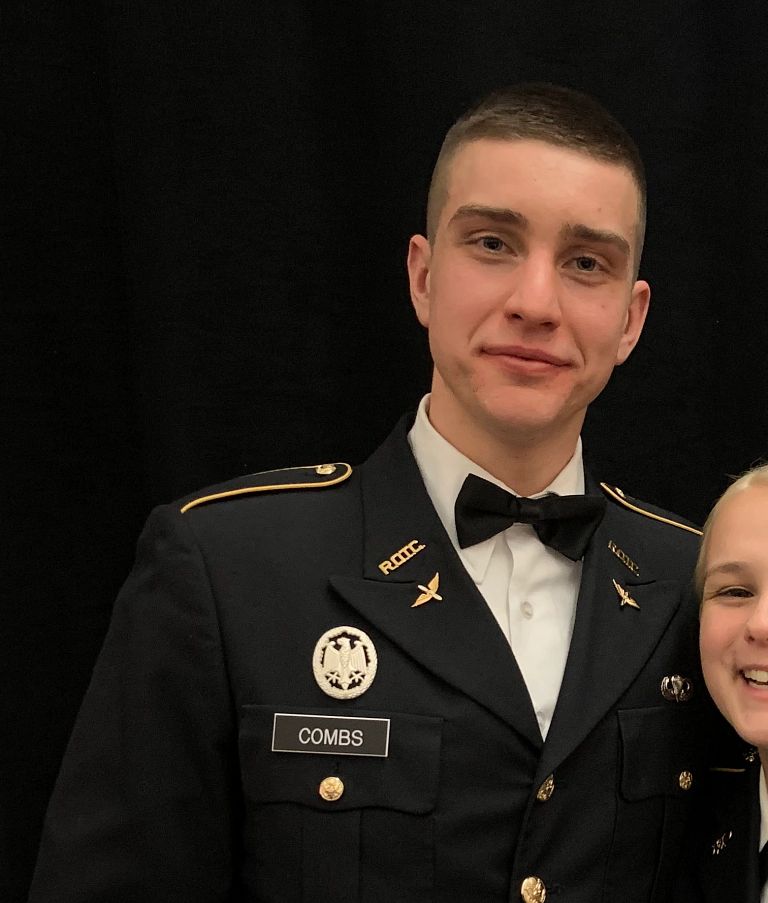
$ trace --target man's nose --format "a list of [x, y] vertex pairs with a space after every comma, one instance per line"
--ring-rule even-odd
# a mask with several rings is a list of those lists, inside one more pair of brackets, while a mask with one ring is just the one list
[[505, 303], [504, 310], [506, 316], [511, 319], [525, 321], [533, 324], [553, 326], [560, 325], [561, 315], [557, 266], [546, 254], [531, 254], [516, 268], [515, 279]]

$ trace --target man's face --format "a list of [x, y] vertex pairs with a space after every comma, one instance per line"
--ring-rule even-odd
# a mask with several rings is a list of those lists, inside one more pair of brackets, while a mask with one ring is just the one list
[[741, 736], [768, 753], [768, 486], [754, 486], [741, 491], [724, 501], [715, 518], [707, 545], [700, 631], [700, 647], [704, 676], [712, 697], [723, 714]]
[[408, 253], [412, 300], [420, 322], [427, 328], [435, 367], [429, 417], [442, 435], [461, 447], [461, 437], [473, 432], [526, 442], [548, 435], [575, 442], [588, 404], [602, 390], [616, 364], [622, 363], [634, 347], [643, 325], [649, 297], [648, 283], [633, 280], [639, 193], [630, 172], [624, 167], [598, 161], [581, 153], [532, 140], [507, 141], [481, 139], [460, 147], [448, 165], [446, 196], [431, 247], [423, 236], [414, 236]]

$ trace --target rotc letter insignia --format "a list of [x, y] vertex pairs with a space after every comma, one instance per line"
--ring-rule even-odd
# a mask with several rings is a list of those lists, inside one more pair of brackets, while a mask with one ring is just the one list
[[631, 596], [629, 592], [614, 579], [612, 580], [613, 584], [620, 598], [620, 607], [629, 606], [638, 609], [640, 608], [639, 604]]
[[634, 575], [639, 576], [640, 572], [638, 566], [623, 550], [619, 548], [613, 540], [608, 540], [608, 547], [609, 549]]
[[398, 550], [387, 559], [377, 565], [383, 574], [389, 574], [404, 564], [427, 547], [417, 539], [413, 539]]
[[369, 688], [374, 679], [377, 668], [377, 653], [369, 636], [359, 629], [347, 626], [341, 626], [332, 629], [323, 634], [316, 644], [313, 657], [313, 672], [318, 685], [325, 694], [337, 699], [350, 699], [360, 696]]
[[418, 607], [433, 599], [437, 601], [442, 601], [443, 597], [437, 593], [439, 586], [439, 573], [436, 573], [426, 586], [418, 584], [418, 589], [422, 592], [413, 603], [411, 607]]

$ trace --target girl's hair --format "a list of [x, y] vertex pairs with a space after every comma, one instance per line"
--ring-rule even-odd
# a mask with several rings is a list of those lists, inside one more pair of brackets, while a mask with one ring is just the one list
[[735, 495], [753, 486], [761, 486], [768, 487], [768, 464], [761, 464], [752, 468], [739, 477], [729, 486], [718, 500], [710, 512], [704, 525], [701, 545], [695, 571], [695, 585], [700, 598], [702, 594], [706, 565], [706, 561], [711, 531], [719, 511], [725, 501]]

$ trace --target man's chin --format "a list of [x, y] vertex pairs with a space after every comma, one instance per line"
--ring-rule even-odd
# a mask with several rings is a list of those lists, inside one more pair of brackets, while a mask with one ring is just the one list
[[520, 440], [529, 439], [533, 441], [545, 435], [549, 435], [567, 429], [568, 419], [560, 406], [542, 404], [540, 399], [528, 399], [522, 400], [502, 399], [489, 399], [484, 406], [488, 424], [496, 433]]

